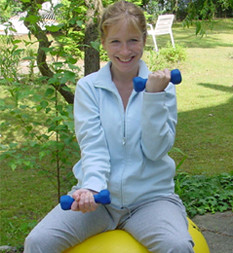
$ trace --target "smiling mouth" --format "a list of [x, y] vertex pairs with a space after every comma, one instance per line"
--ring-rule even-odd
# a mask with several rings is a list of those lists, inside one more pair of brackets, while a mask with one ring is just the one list
[[131, 61], [134, 57], [133, 55], [132, 57], [125, 59], [124, 59], [117, 57], [118, 60], [124, 63], [127, 63]]

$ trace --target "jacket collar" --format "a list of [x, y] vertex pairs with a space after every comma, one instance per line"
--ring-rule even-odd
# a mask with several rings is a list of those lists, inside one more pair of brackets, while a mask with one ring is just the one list
[[[113, 92], [117, 92], [117, 89], [114, 83], [113, 83], [110, 69], [111, 65], [111, 62], [108, 62], [105, 66], [100, 69], [97, 73], [95, 84], [95, 87], [102, 88]], [[143, 78], [147, 78], [150, 72], [147, 67], [144, 61], [140, 60], [139, 63], [139, 76]]]

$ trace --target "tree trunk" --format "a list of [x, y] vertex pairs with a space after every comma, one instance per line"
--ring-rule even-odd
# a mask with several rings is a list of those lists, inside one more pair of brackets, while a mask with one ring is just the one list
[[99, 52], [91, 46], [91, 42], [95, 42], [98, 38], [99, 33], [98, 32], [98, 22], [95, 21], [96, 19], [99, 20], [101, 9], [102, 11], [102, 4], [101, 0], [85, 0], [85, 4], [88, 8], [87, 13], [87, 19], [85, 23], [85, 53], [84, 66], [85, 64], [84, 74], [85, 76], [91, 73], [98, 71], [100, 67], [100, 59]]

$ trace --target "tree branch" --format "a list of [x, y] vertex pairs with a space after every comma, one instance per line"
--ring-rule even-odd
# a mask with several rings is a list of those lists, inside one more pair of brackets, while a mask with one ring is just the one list
[[[46, 61], [47, 57], [45, 51], [41, 48], [49, 48], [51, 43], [49, 42], [45, 31], [43, 31], [37, 23], [33, 24], [33, 25], [29, 22], [28, 21], [24, 21], [25, 26], [26, 26], [31, 33], [36, 37], [39, 43], [37, 55], [37, 65], [42, 76], [48, 77], [48, 79], [53, 77], [55, 75], [54, 74], [49, 67]], [[62, 84], [58, 85], [54, 84], [51, 84], [55, 89], [59, 91], [59, 92], [69, 104], [73, 104], [74, 96], [75, 95], [71, 92], [67, 91], [62, 88], [67, 87], [66, 84]], [[29, 17], [31, 15], [39, 15], [37, 11], [32, 7], [28, 9], [27, 16], [25, 17]]]

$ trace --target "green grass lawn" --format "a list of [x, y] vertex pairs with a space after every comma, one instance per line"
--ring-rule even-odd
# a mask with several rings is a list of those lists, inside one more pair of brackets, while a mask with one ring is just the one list
[[[187, 52], [187, 60], [177, 65], [181, 71], [183, 80], [181, 84], [177, 86], [177, 93], [179, 117], [177, 128], [177, 134], [175, 146], [183, 151], [188, 157], [182, 166], [182, 170], [194, 174], [205, 173], [209, 175], [215, 175], [224, 172], [229, 172], [233, 170], [233, 66], [233, 19], [214, 20], [214, 26], [212, 31], [208, 31], [207, 36], [201, 37], [195, 37], [195, 28], [183, 29], [180, 23], [175, 23], [173, 27], [174, 42], [185, 47]], [[158, 36], [157, 42], [160, 50], [170, 39], [170, 35]], [[171, 154], [177, 162], [181, 159], [180, 154], [173, 153]], [[148, 37], [149, 44], [153, 44], [151, 38]]]
[[[179, 116], [179, 122], [177, 128], [177, 136], [175, 145], [188, 155], [188, 159], [186, 160], [183, 168], [188, 172], [196, 174], [205, 172], [210, 175], [225, 172], [230, 172], [233, 168], [233, 67], [233, 20], [228, 20], [228, 25], [224, 26], [227, 20], [218, 20], [215, 24], [215, 29], [202, 39], [187, 35], [186, 39], [190, 38], [192, 42], [186, 44], [186, 46], [191, 45], [187, 50], [188, 55], [187, 62], [181, 68], [183, 75], [183, 83], [177, 87], [177, 92]], [[175, 39], [178, 43], [180, 38], [175, 36]], [[194, 46], [195, 40], [197, 44]], [[184, 32], [186, 34], [187, 28]]]
[[[175, 146], [185, 153], [188, 157], [180, 168], [180, 171], [196, 174], [218, 175], [222, 173], [232, 171], [233, 167], [233, 55], [233, 19], [214, 20], [214, 29], [202, 38], [195, 37], [195, 28], [183, 29], [180, 23], [173, 24], [173, 33], [176, 44], [180, 44], [186, 48], [187, 56], [187, 60], [176, 65], [182, 71], [183, 83], [177, 86], [177, 93], [179, 117]], [[22, 245], [25, 237], [31, 229], [57, 202], [56, 189], [51, 183], [45, 175], [39, 175], [37, 170], [26, 170], [23, 168], [18, 168], [14, 171], [11, 170], [6, 162], [1, 162], [0, 178], [1, 180], [0, 188], [1, 200], [1, 224], [0, 245], [5, 245], [9, 244], [15, 246]], [[8, 129], [0, 132], [2, 140], [6, 141], [5, 134], [11, 138], [15, 137], [15, 130], [11, 125], [11, 131]], [[159, 49], [163, 47], [169, 39], [168, 35], [158, 37], [158, 45]], [[171, 152], [171, 155], [178, 164], [182, 157], [180, 153]], [[0, 86], [0, 97], [4, 96], [3, 91], [4, 87]], [[151, 38], [148, 38], [148, 44], [151, 44]], [[67, 185], [67, 192], [71, 186]], [[1, 118], [2, 122], [7, 119]]]

